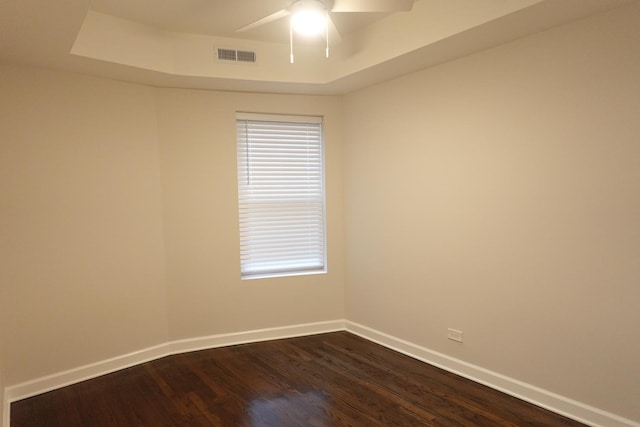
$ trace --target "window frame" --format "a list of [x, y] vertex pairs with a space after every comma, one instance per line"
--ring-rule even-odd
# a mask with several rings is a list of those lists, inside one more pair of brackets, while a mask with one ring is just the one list
[[[324, 120], [323, 116], [271, 114], [243, 112], [237, 111], [236, 116], [236, 143], [238, 206], [238, 213], [240, 245], [240, 272], [242, 280], [278, 277], [323, 274], [327, 273], [327, 252], [326, 189], [325, 185], [326, 177], [325, 159]], [[248, 165], [252, 165], [248, 147], [252, 143], [249, 126], [269, 124], [298, 128], [302, 125], [309, 125], [309, 129], [315, 129], [318, 135], [316, 139], [311, 138], [307, 140], [316, 144], [319, 152], [300, 161], [299, 166], [307, 165], [307, 177], [312, 174], [308, 165], [317, 163], [319, 170], [319, 177], [308, 194], [315, 194], [308, 206], [318, 202], [319, 207], [302, 209], [298, 212], [302, 215], [315, 216], [320, 218], [306, 229], [308, 234], [315, 233], [321, 237], [310, 239], [314, 243], [306, 246], [307, 250], [315, 254], [307, 259], [315, 261], [307, 266], [294, 266], [295, 262], [291, 259], [272, 264], [271, 268], [261, 268], [255, 267], [256, 262], [249, 262], [247, 253], [251, 250], [251, 239], [245, 230], [249, 227], [246, 216], [251, 214], [251, 201], [246, 191], [252, 186], [242, 184], [252, 178]], [[273, 202], [273, 208], [279, 204], [286, 205], [286, 197], [281, 200]], [[275, 140], [273, 144], [287, 144], [292, 145], [292, 141]], [[286, 239], [290, 232], [285, 229], [284, 233], [274, 235]], [[294, 152], [305, 144], [300, 139], [300, 147], [293, 148]], [[284, 176], [274, 173], [275, 178], [284, 179]], [[297, 253], [291, 249], [290, 255]], [[241, 136], [241, 127], [245, 133]]]

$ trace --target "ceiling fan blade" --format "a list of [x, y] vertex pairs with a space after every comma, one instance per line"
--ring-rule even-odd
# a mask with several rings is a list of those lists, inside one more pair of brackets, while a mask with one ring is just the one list
[[387, 12], [410, 11], [415, 0], [334, 0], [333, 6], [331, 9], [332, 12]]
[[238, 32], [242, 32], [250, 30], [268, 23], [282, 18], [288, 16], [291, 12], [287, 9], [283, 9], [279, 11], [267, 16], [247, 25], [240, 28], [235, 31]]
[[332, 44], [334, 44], [332, 43], [338, 44], [342, 42], [342, 38], [335, 24], [332, 19], [328, 16], [328, 23], [329, 39]]

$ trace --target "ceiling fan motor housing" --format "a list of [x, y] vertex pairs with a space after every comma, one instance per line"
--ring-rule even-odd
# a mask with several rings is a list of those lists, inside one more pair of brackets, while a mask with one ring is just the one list
[[310, 36], [321, 34], [325, 32], [327, 27], [327, 10], [324, 2], [317, 0], [298, 0], [292, 4], [291, 9], [292, 16], [291, 19], [291, 24], [294, 30], [299, 34]]

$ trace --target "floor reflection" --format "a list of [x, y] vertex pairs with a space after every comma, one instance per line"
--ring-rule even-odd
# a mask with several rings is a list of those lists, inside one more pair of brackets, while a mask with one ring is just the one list
[[306, 426], [326, 426], [330, 425], [328, 414], [328, 409], [331, 398], [318, 389], [306, 392], [293, 392], [287, 395], [282, 395], [271, 398], [261, 398], [253, 400], [250, 404], [247, 410], [248, 424], [252, 427], [276, 426], [281, 427]]

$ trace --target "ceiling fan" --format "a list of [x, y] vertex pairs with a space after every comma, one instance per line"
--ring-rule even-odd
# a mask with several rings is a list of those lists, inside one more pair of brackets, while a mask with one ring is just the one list
[[290, 59], [293, 64], [293, 32], [307, 36], [324, 34], [326, 38], [326, 56], [329, 57], [329, 30], [335, 38], [340, 39], [340, 34], [329, 14], [335, 13], [394, 12], [411, 10], [414, 0], [293, 0], [290, 6], [255, 21], [236, 30], [238, 32], [248, 31], [273, 21], [290, 16]]

